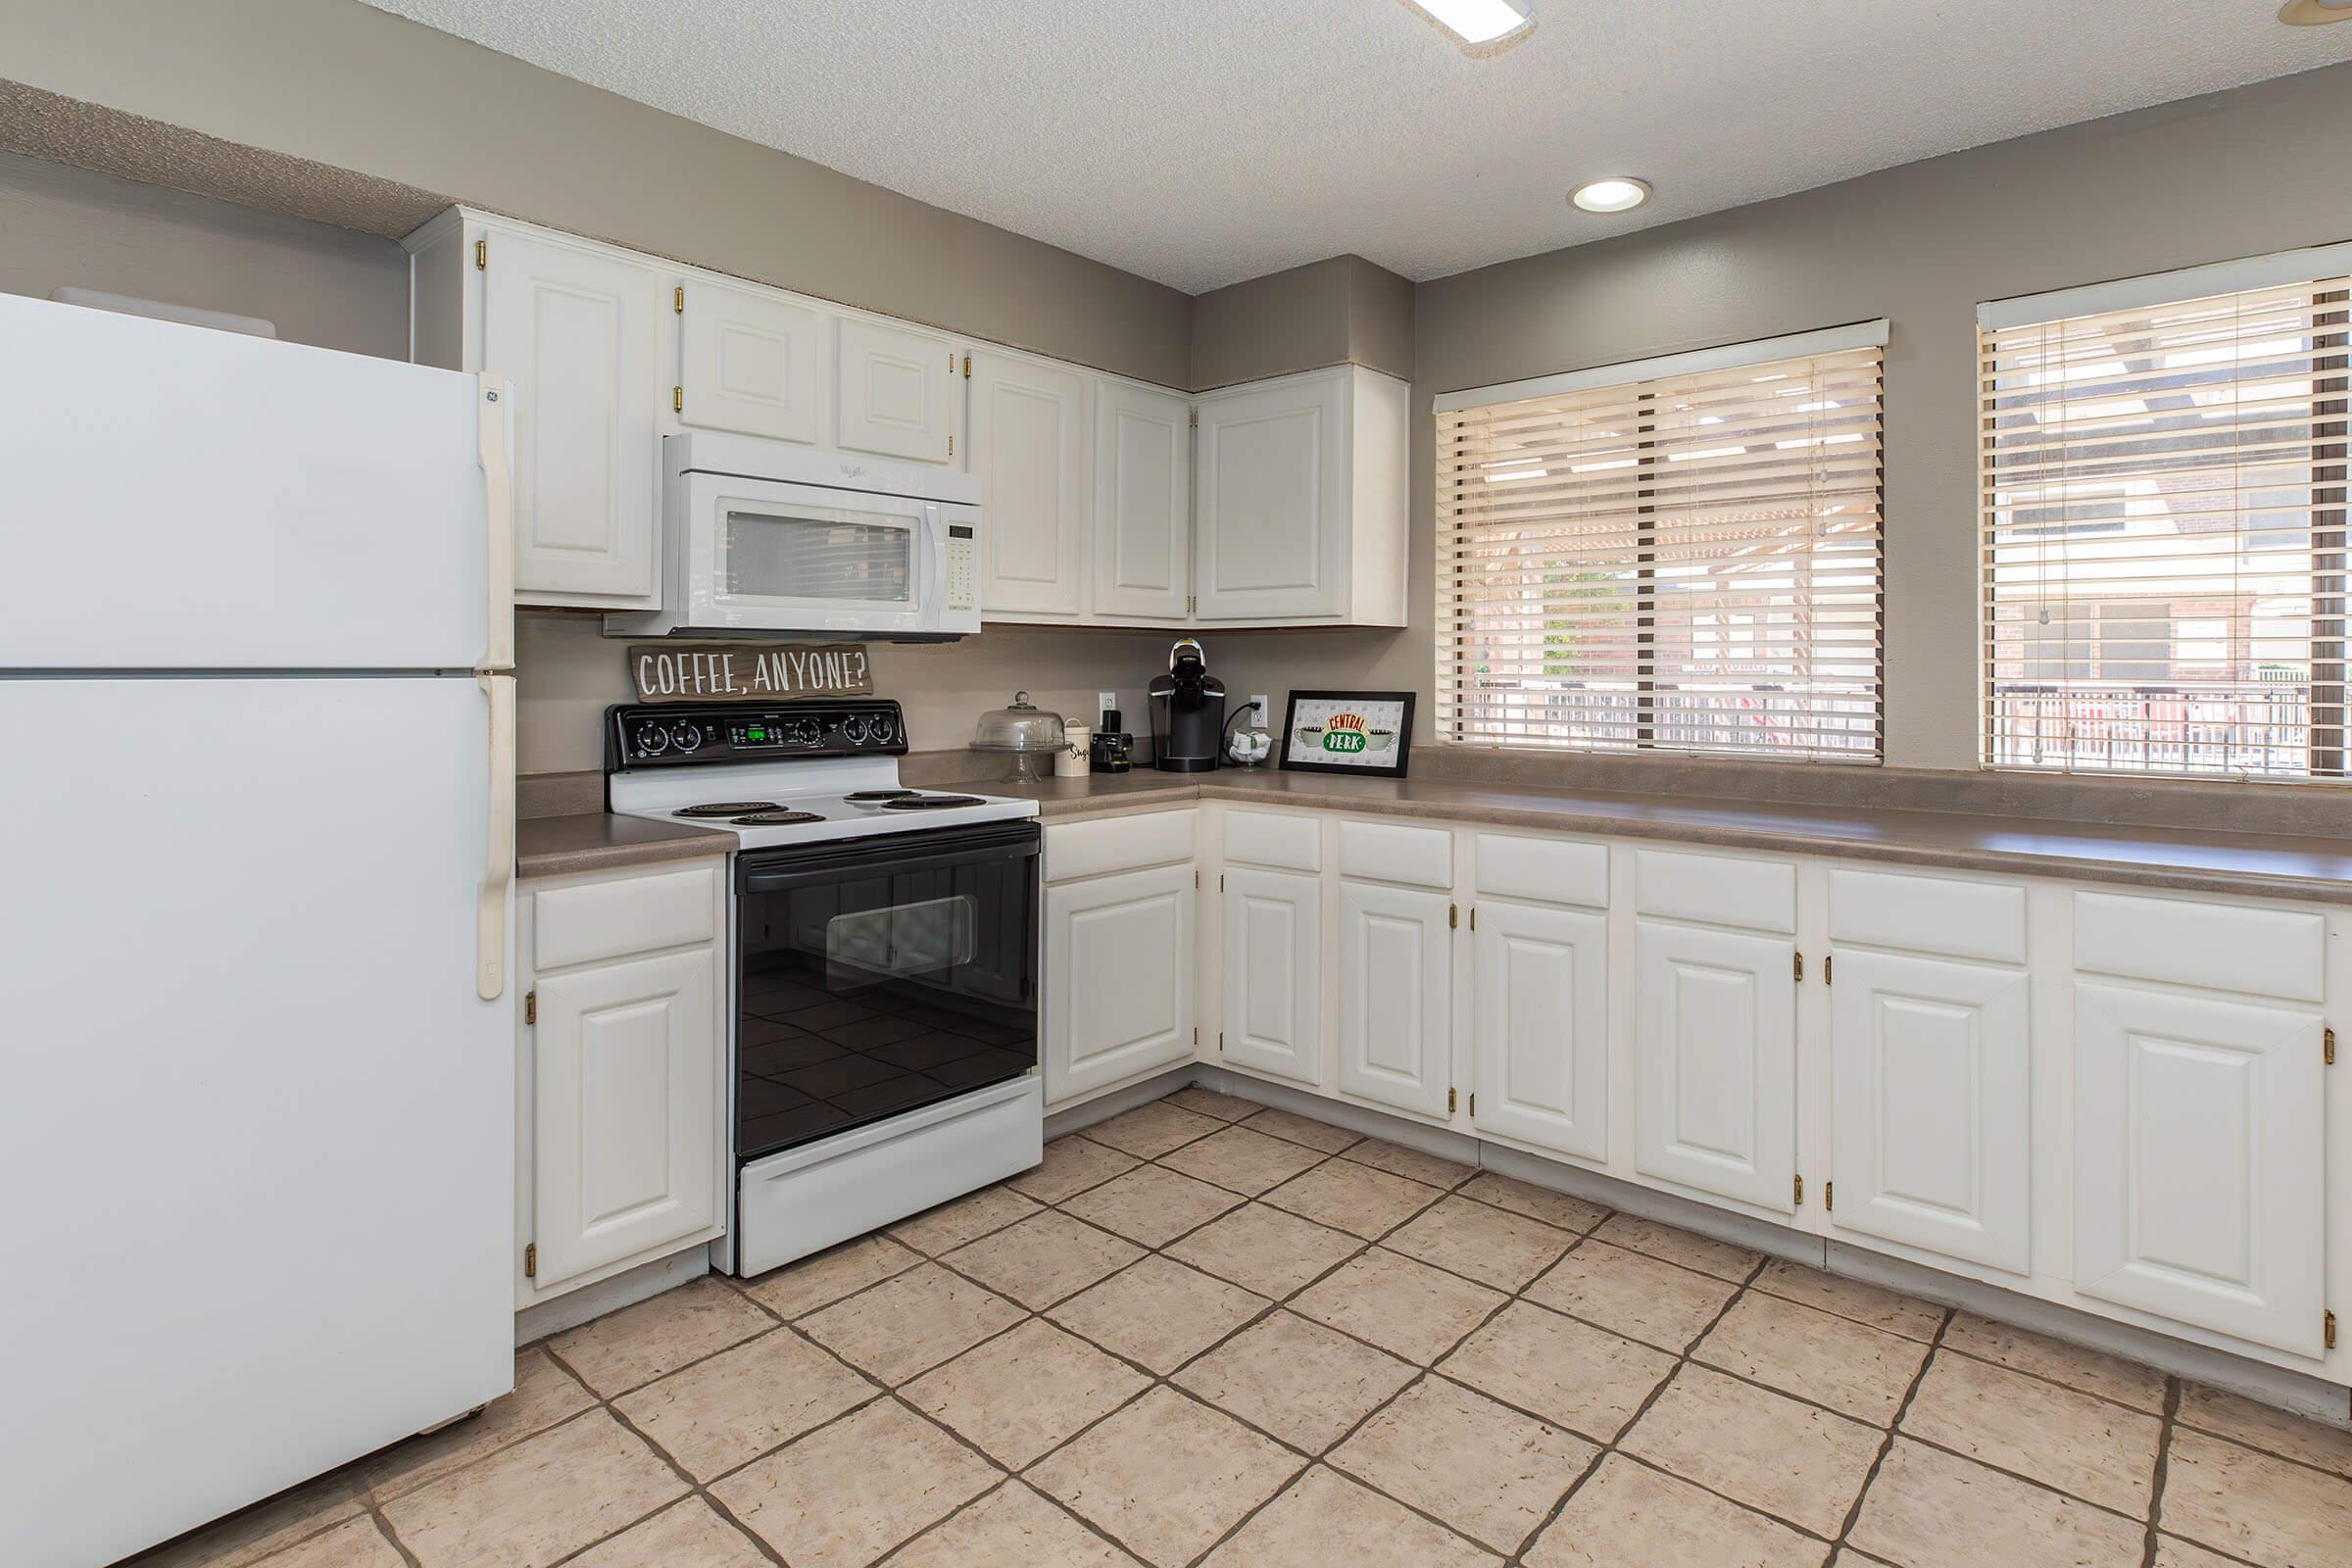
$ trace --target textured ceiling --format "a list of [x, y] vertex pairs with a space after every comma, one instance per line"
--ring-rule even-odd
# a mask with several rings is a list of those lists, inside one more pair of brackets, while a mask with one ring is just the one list
[[[2278, 24], [2273, 0], [1538, 0], [1534, 35], [1497, 59], [1472, 60], [1396, 0], [368, 0], [381, 8], [677, 115], [1194, 292], [1349, 251], [1418, 280], [1770, 197], [1950, 151], [2352, 58], [2352, 23], [2304, 29]], [[1610, 172], [1651, 178], [1658, 197], [1637, 214], [1600, 219], [1566, 208], [1569, 185]]]

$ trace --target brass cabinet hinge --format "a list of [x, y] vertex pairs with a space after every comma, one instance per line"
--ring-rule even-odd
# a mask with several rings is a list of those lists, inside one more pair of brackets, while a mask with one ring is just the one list
[[674, 385], [673, 390], [673, 413], [682, 413], [682, 385]]
[[1474, 905], [1470, 911], [1469, 921], [1470, 927], [1474, 932], [1476, 928], [1476, 910]]
[[1825, 987], [1834, 985], [1834, 955], [1825, 956], [1822, 967], [1822, 982]]
[[1459, 922], [1459, 914], [1458, 906], [1449, 903], [1449, 910], [1448, 921], [1449, 929], [1458, 928]]
[[477, 239], [474, 244], [474, 265], [478, 270], [486, 270], [486, 239]]
[[1801, 1207], [1804, 1200], [1804, 1185], [1802, 1175], [1798, 1174], [1793, 1177], [1793, 1201], [1795, 1206]]
[[1449, 1087], [1446, 1104], [1448, 1115], [1456, 1110], [1457, 1098], [1455, 1089]]
[[2324, 1312], [2324, 1348], [2333, 1349], [2337, 1342], [2336, 1321], [2334, 1313], [2330, 1310]]
[[962, 374], [965, 379], [970, 379], [972, 372], [972, 358], [968, 353], [962, 356]]
[[1200, 886], [1200, 873], [1196, 867], [1195, 876], [1195, 884], [1197, 891]]
[[1225, 874], [1221, 873], [1219, 883], [1221, 893], [1226, 889], [1226, 878]]
[[1192, 1031], [1192, 1036], [1193, 1042], [1197, 1047], [1200, 1042], [1200, 1030], [1198, 1026], [1195, 1026]]
[[1470, 1115], [1475, 1119], [1476, 1113], [1476, 1095], [1474, 1090], [1469, 1097], [1468, 1102], [1468, 1110]]
[[955, 438], [951, 435], [948, 439], [947, 452], [948, 456], [952, 458], [955, 452]]
[[677, 285], [673, 291], [673, 313], [682, 315], [684, 306], [684, 293], [682, 285]]
[[2332, 1028], [2324, 1028], [2323, 1048], [2324, 1065], [2334, 1065], [2336, 1058], [2336, 1046], [2335, 1033]]
[[1188, 596], [1187, 607], [1189, 612], [1197, 612], [1198, 607], [1198, 600], [1197, 596]]
[[526, 993], [524, 1001], [524, 1021], [526, 1025], [535, 1025], [537, 1020], [537, 1001], [535, 989]]
[[1804, 962], [1801, 952], [1792, 954], [1792, 969], [1794, 981], [1801, 983], [1804, 979]]
[[1825, 1205], [1825, 1209], [1834, 1211], [1834, 1180], [1825, 1182], [1823, 1193]]
[[1199, 425], [1199, 412], [1196, 407], [1190, 411], [1189, 427], [1197, 429]]
[[537, 1269], [537, 1255], [536, 1243], [527, 1244], [524, 1254], [523, 1271], [527, 1278], [535, 1278]]
[[1224, 1034], [1220, 1031], [1218, 1035], [1218, 1050], [1221, 1056], [1224, 1053], [1225, 1049]]

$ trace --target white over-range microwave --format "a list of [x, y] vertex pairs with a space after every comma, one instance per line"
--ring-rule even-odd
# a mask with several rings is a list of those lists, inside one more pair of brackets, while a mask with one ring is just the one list
[[946, 639], [978, 633], [977, 575], [982, 522], [978, 478], [915, 465], [806, 450], [760, 438], [689, 432], [663, 438], [664, 538], [661, 611], [608, 614], [604, 630], [613, 636], [830, 636], [910, 640]]

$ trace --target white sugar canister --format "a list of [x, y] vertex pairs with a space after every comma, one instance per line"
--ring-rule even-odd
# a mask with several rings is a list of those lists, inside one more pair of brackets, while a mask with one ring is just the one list
[[1054, 772], [1056, 777], [1082, 777], [1091, 775], [1091, 759], [1092, 727], [1084, 724], [1064, 723], [1065, 746], [1054, 757]]

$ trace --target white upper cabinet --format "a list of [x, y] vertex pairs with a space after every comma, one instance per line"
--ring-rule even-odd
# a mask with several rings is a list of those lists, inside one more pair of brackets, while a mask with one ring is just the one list
[[1404, 383], [1350, 365], [1214, 393], [1200, 398], [1195, 462], [1195, 613], [1200, 624], [1315, 622], [1391, 625], [1404, 624], [1406, 436]]
[[1176, 625], [1187, 619], [1192, 552], [1190, 402], [1181, 396], [1153, 388], [1105, 378], [1097, 382], [1091, 558], [1092, 610], [1098, 618]]
[[1645, 919], [1636, 923], [1636, 1167], [1645, 1175], [1779, 1211], [1793, 1211], [1795, 1118], [1794, 945], [1786, 939]]
[[860, 317], [844, 317], [839, 320], [837, 445], [844, 450], [942, 464], [953, 459], [961, 384], [956, 356], [948, 340], [935, 334]]
[[985, 539], [978, 596], [983, 616], [1074, 620], [1081, 614], [1088, 496], [1090, 388], [1087, 379], [1076, 371], [1029, 357], [977, 349], [969, 356], [967, 465], [982, 482]]
[[1342, 1092], [1425, 1116], [1445, 1117], [1451, 1094], [1452, 950], [1449, 900], [1445, 893], [1343, 879], [1339, 884], [1339, 1086]]
[[1607, 915], [1596, 911], [1495, 901], [1482, 901], [1473, 912], [1473, 1031], [1475, 1122], [1480, 1128], [1567, 1154], [1597, 1160], [1607, 1153]]
[[672, 312], [669, 274], [655, 266], [538, 231], [486, 223], [454, 212], [413, 237], [416, 357], [423, 363], [500, 374], [514, 383], [515, 444], [513, 469], [518, 602], [623, 608], [650, 606], [658, 600], [657, 542], [660, 497], [658, 410], [666, 407], [668, 386], [662, 374], [661, 338]]
[[1224, 952], [1222, 985], [1224, 1013], [1219, 1042], [1225, 1061], [1313, 1086], [1321, 1079], [1321, 879], [1314, 873], [1235, 866], [1221, 876]]
[[2031, 1053], [2028, 980], [2024, 970], [1840, 947], [1832, 952], [1831, 1010], [1834, 1226], [2022, 1274], [2031, 1263]]
[[2323, 1019], [2315, 1010], [2224, 997], [2080, 978], [2075, 984], [2074, 1202], [2075, 1287], [2084, 1295], [2314, 1358], [2324, 1350], [2326, 1161]]
[[820, 441], [821, 397], [827, 382], [828, 318], [817, 310], [775, 291], [735, 286], [704, 278], [689, 278], [675, 286], [672, 302], [679, 323], [679, 369], [674, 402], [680, 423], [809, 445]]

